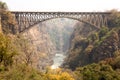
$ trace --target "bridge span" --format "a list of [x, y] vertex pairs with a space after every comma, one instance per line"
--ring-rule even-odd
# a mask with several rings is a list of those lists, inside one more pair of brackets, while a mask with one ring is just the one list
[[86, 23], [93, 26], [98, 29], [99, 29], [104, 26], [108, 26], [107, 25], [108, 16], [112, 13], [108, 12], [31, 12], [15, 11], [11, 11], [14, 15], [16, 19], [18, 26], [19, 29], [17, 30], [20, 32], [22, 32], [26, 30], [27, 29], [28, 29], [37, 24], [44, 21], [57, 18], [67, 18], [77, 20], [81, 22]]

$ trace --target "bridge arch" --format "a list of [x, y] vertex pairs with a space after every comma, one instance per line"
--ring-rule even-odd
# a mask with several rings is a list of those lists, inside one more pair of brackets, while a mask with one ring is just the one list
[[64, 18], [75, 20], [79, 22], [82, 22], [94, 27], [94, 28], [99, 29], [100, 29], [100, 28], [93, 24], [89, 23], [90, 22], [80, 20], [75, 18], [65, 17], [61, 17], [57, 18], [58, 17], [54, 18], [46, 19], [42, 21], [40, 21], [35, 23], [29, 27], [27, 27], [22, 31], [19, 32], [23, 32], [30, 29], [34, 26], [42, 22], [43, 22], [55, 19]]

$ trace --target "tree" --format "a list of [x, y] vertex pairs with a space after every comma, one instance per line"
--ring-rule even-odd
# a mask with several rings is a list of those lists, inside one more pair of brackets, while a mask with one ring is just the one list
[[0, 1], [0, 10], [3, 9], [4, 10], [8, 10], [8, 8], [6, 4], [6, 3]]
[[116, 10], [114, 9], [109, 12], [113, 13], [109, 15], [111, 16], [108, 17], [108, 25], [110, 28], [115, 27], [120, 27], [120, 13]]
[[34, 54], [34, 50], [32, 46], [33, 45], [30, 45], [29, 41], [24, 38], [24, 37], [19, 35], [17, 39], [16, 38], [16, 43], [15, 43], [19, 49], [19, 54], [16, 58], [16, 60], [17, 60], [19, 61], [15, 63], [25, 63], [27, 65], [32, 65], [33, 61]]
[[119, 73], [114, 70], [113, 69], [110, 65], [102, 63], [99, 63], [97, 64], [94, 63], [83, 67], [79, 67], [78, 70], [77, 68], [75, 72], [78, 77], [80, 76], [78, 75], [81, 75], [83, 80], [119, 80], [120, 78]]
[[45, 75], [47, 78], [47, 80], [75, 80], [73, 76], [74, 75], [72, 75], [66, 71], [62, 71], [59, 67], [58, 69], [52, 70], [50, 69]]
[[[13, 39], [12, 36], [4, 35], [5, 34], [0, 34], [0, 65], [2, 65], [7, 66], [12, 64], [13, 63], [13, 59], [16, 54], [17, 54], [17, 51], [13, 42], [14, 37]], [[11, 38], [12, 38], [12, 39], [11, 40]]]
[[15, 35], [17, 28], [17, 27], [14, 15], [10, 12], [8, 10], [6, 3], [0, 2], [0, 13], [1, 21], [2, 29], [3, 33], [7, 33], [6, 34], [10, 33], [14, 33]]

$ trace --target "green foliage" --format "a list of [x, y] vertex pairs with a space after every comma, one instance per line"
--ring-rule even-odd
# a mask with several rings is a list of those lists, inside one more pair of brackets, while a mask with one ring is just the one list
[[8, 71], [3, 72], [5, 73], [0, 73], [0, 80], [76, 80], [72, 77], [74, 76], [70, 74], [72, 73], [68, 73], [67, 71], [63, 71], [60, 69], [53, 70], [49, 69], [50, 70], [46, 72], [48, 73], [44, 73], [36, 70], [29, 66], [27, 66], [23, 64], [24, 65], [19, 64], [18, 66], [14, 66]]
[[111, 62], [111, 66], [115, 69], [120, 69], [120, 56], [118, 56]]
[[109, 30], [107, 27], [102, 27], [99, 32], [98, 35], [99, 35], [99, 39], [100, 39], [104, 36], [106, 35]]
[[109, 37], [112, 31], [108, 31], [110, 30], [106, 27], [102, 27], [98, 33], [97, 34], [97, 38], [95, 42], [94, 41], [95, 46], [97, 46], [101, 44], [107, 37]]
[[6, 4], [6, 3], [0, 1], [0, 9], [7, 10], [8, 8]]
[[85, 80], [119, 80], [120, 78], [119, 74], [118, 76], [119, 73], [113, 70], [111, 66], [106, 64], [93, 64], [86, 66], [76, 69], [75, 74], [76, 72], [76, 76], [77, 74], [79, 78], [79, 75], [82, 75], [82, 79]]
[[0, 34], [0, 65], [2, 65], [7, 66], [12, 64], [14, 56], [17, 54], [17, 49], [16, 51], [15, 46], [12, 40], [12, 36], [7, 36], [3, 34]]
[[47, 78], [47, 80], [75, 80], [73, 76], [74, 75], [71, 75], [70, 71], [69, 73], [66, 71], [62, 71], [61, 69], [57, 69], [53, 70], [49, 69], [49, 70], [45, 75]]
[[113, 13], [108, 17], [108, 27], [112, 28], [115, 27], [120, 27], [120, 13], [116, 10], [112, 10], [109, 12]]
[[4, 72], [4, 76], [2, 77], [0, 77], [0, 79], [7, 80], [46, 80], [43, 75], [43, 74], [28, 66], [24, 65], [21, 65], [21, 64], [17, 66], [13, 66], [9, 71]]
[[93, 42], [99, 41], [99, 36], [97, 32], [94, 33], [88, 36], [87, 41], [88, 39], [89, 43], [95, 43]]

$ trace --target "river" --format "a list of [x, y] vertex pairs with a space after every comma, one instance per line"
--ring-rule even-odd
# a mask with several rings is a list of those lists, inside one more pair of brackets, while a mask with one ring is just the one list
[[51, 69], [56, 69], [60, 67], [63, 62], [65, 57], [64, 52], [60, 51], [56, 51], [55, 53], [56, 53], [53, 59], [53, 66], [52, 64]]

